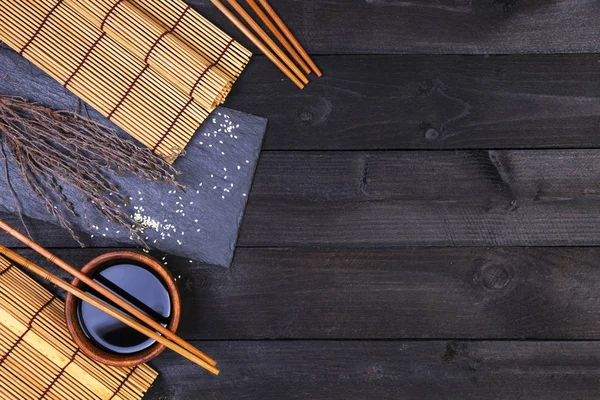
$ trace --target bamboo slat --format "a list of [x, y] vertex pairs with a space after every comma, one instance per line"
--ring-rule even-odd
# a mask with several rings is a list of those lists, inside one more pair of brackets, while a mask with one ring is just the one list
[[[0, 0], [4, 12], [0, 16], [0, 39], [34, 63], [127, 132], [158, 154], [171, 161], [183, 150], [199, 126], [213, 109], [224, 101], [234, 82], [247, 64], [251, 56], [250, 52], [212, 25], [189, 7], [176, 0], [161, 0], [153, 3], [130, 0], [21, 0]], [[198, 35], [190, 40], [184, 37], [189, 34]], [[164, 13], [167, 17], [156, 18]]]
[[0, 256], [0, 396], [4, 399], [53, 399], [128, 400], [141, 399], [156, 378], [158, 374], [145, 364], [132, 368], [114, 368], [95, 362], [79, 351], [69, 334], [66, 325], [63, 302], [25, 274], [3, 257]]

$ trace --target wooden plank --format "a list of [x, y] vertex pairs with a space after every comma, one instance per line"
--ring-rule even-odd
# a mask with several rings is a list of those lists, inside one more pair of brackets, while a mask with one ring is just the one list
[[567, 398], [578, 399], [597, 399], [600, 383], [598, 379], [600, 361], [597, 342], [437, 342], [291, 341], [270, 341], [266, 342], [201, 342], [195, 343], [217, 359], [222, 372], [218, 377], [210, 376], [192, 364], [170, 353], [163, 354], [152, 364], [161, 372], [157, 382], [146, 396], [148, 400], [168, 399], [179, 400], [195, 398], [201, 393], [203, 397], [214, 399], [399, 399], [407, 400], [438, 399], [518, 400], [527, 399], [563, 400]]
[[[239, 246], [323, 246], [328, 245], [350, 247], [445, 246], [570, 246], [597, 245], [600, 234], [600, 204], [597, 199], [600, 192], [600, 150], [548, 150], [401, 152], [267, 152], [262, 157], [240, 235]], [[45, 246], [62, 247], [75, 246], [65, 233], [49, 224], [38, 224], [33, 236]], [[92, 247], [111, 245], [107, 241], [87, 239]], [[10, 223], [20, 226], [15, 216]], [[4, 241], [14, 246], [16, 241]]]
[[310, 83], [303, 91], [293, 91], [278, 71], [262, 58], [256, 58], [236, 85], [227, 105], [234, 108], [269, 118], [269, 127], [265, 142], [265, 150], [356, 150], [379, 149], [419, 149], [600, 147], [600, 101], [600, 58], [596, 55], [494, 56], [363, 56], [316, 57], [316, 60], [326, 73], [323, 77]]
[[[544, 339], [597, 340], [600, 336], [600, 298], [597, 294], [600, 283], [600, 248], [415, 248], [390, 250], [342, 249], [238, 249], [232, 268], [228, 270], [202, 265], [167, 256], [168, 267], [177, 280], [182, 298], [182, 323], [178, 333], [187, 340], [337, 339]], [[85, 252], [65, 249], [55, 252], [75, 266], [80, 266], [109, 249], [92, 249]], [[24, 255], [44, 265], [49, 265], [30, 251], [22, 251]]]
[[551, 150], [525, 151], [506, 151], [408, 152], [271, 152], [264, 154], [260, 163], [238, 244], [245, 246], [385, 246], [550, 246], [597, 245], [600, 234], [600, 210], [599, 195], [600, 150]]
[[[238, 243], [242, 246], [322, 246], [329, 245], [349, 247], [446, 246], [570, 246], [597, 245], [600, 234], [600, 204], [597, 197], [600, 192], [600, 150], [582, 150], [438, 151], [376, 152], [266, 152], [260, 162]], [[63, 231], [48, 224], [37, 223], [33, 236], [45, 246], [66, 247], [75, 245]], [[92, 247], [111, 245], [107, 241], [87, 239]], [[10, 223], [20, 226], [15, 216]], [[10, 245], [18, 245], [13, 240], [4, 240]]]
[[[434, 54], [448, 53], [456, 54], [565, 53], [598, 52], [600, 45], [597, 40], [600, 35], [600, 26], [596, 23], [600, 17], [600, 6], [596, 0], [563, 0], [559, 1], [533, 0], [526, 1], [508, 0], [473, 1], [467, 0], [413, 1], [355, 0], [280, 0], [272, 4], [309, 53], [324, 54], [413, 54], [417, 53]], [[196, 9], [227, 32], [232, 34], [244, 43], [248, 42], [237, 31], [207, 0], [190, 0]]]
[[[600, 135], [596, 132], [600, 122], [600, 72], [598, 55], [570, 55], [478, 57], [454, 56], [358, 56], [317, 57], [317, 61], [327, 73], [301, 91], [296, 90], [265, 57], [255, 57], [236, 85], [226, 105], [247, 112], [267, 117], [270, 125], [265, 140], [265, 150], [458, 149], [477, 148], [565, 148], [600, 147]], [[24, 96], [60, 109], [72, 109], [76, 99], [57, 83], [16, 53], [0, 48], [0, 91], [4, 95]], [[92, 113], [95, 118], [107, 123], [98, 113]], [[5, 75], [14, 79], [1, 79]]]

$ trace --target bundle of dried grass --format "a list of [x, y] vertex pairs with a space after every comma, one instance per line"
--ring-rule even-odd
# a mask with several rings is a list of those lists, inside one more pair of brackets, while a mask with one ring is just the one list
[[180, 190], [184, 188], [176, 182], [177, 171], [167, 162], [150, 151], [116, 135], [111, 129], [73, 111], [59, 111], [37, 104], [27, 102], [23, 99], [0, 97], [0, 139], [3, 154], [5, 148], [14, 159], [24, 179], [34, 192], [42, 199], [47, 210], [81, 244], [79, 239], [65, 215], [69, 212], [78, 215], [75, 207], [63, 193], [62, 185], [69, 185], [77, 189], [83, 202], [87, 203], [107, 219], [128, 229], [133, 237], [141, 241], [137, 231], [141, 229], [120, 206], [128, 201], [110, 181], [110, 175], [130, 173], [146, 179], [171, 185]]

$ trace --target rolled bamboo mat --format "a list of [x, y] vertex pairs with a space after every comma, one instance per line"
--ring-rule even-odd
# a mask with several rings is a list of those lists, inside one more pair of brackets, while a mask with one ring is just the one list
[[[146, 62], [186, 93], [192, 97], [202, 106], [211, 111], [224, 101], [232, 86], [231, 76], [221, 70], [220, 63], [223, 57], [215, 64], [210, 58], [206, 57], [183, 42], [172, 32], [173, 28], [165, 26], [142, 8], [128, 0], [122, 0], [118, 4], [113, 0], [66, 0], [68, 4], [127, 49]], [[226, 60], [242, 70], [249, 60], [243, 55], [227, 54]]]
[[66, 400], [79, 399], [126, 400], [141, 399], [156, 378], [158, 374], [145, 364], [132, 368], [116, 368], [99, 364], [80, 352], [69, 335], [64, 316], [64, 303], [26, 275], [6, 259], [0, 256], [0, 398], [7, 400], [36, 399], [62, 399]]
[[[0, 16], [0, 39], [34, 63], [127, 132], [158, 154], [171, 161], [183, 150], [199, 126], [216, 106], [224, 101], [233, 81], [249, 61], [249, 55], [244, 52], [246, 59], [225, 58], [226, 49], [214, 61], [185, 46], [175, 33], [179, 27], [165, 28], [160, 21], [152, 17], [155, 8], [147, 12], [129, 1], [101, 0], [94, 2], [108, 8], [100, 25], [90, 14], [90, 9], [82, 9], [82, 4], [94, 4], [90, 2], [67, 0], [0, 0], [3, 12]], [[157, 35], [147, 57], [141, 57], [140, 52], [129, 48], [114, 37], [118, 31], [122, 38], [140, 33], [132, 30], [142, 23], [146, 29]], [[196, 61], [195, 77], [189, 74], [190, 66], [181, 59], [185, 54]], [[180, 17], [188, 25], [192, 23], [195, 12], [186, 8]], [[222, 33], [211, 30], [208, 37], [216, 37], [214, 46], [221, 46]], [[226, 70], [229, 64], [236, 62], [232, 80], [226, 73], [221, 73], [221, 66]], [[206, 68], [200, 72], [198, 65], [203, 58]], [[131, 23], [132, 15], [138, 18], [137, 23]], [[221, 79], [208, 81], [208, 77]], [[138, 14], [126, 14], [127, 10]], [[166, 49], [171, 43], [171, 50]]]
[[222, 31], [200, 14], [192, 10], [190, 6], [180, 0], [130, 0], [144, 9], [156, 19], [171, 30], [173, 34], [197, 52], [204, 55], [219, 66], [232, 80], [236, 80], [245, 67], [234, 61], [235, 59], [249, 60], [252, 55], [250, 51]]

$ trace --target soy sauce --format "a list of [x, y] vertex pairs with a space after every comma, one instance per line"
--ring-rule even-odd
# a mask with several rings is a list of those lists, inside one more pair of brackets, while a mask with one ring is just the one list
[[[91, 276], [93, 280], [111, 291], [164, 326], [168, 325], [172, 311], [171, 299], [168, 291], [161, 278], [152, 271], [142, 265], [137, 265], [128, 260], [126, 262], [116, 263], [100, 268]], [[86, 303], [78, 302], [77, 311], [80, 324], [86, 336], [102, 349], [118, 354], [131, 354], [145, 350], [155, 342], [105, 313]], [[88, 293], [106, 302], [103, 296], [88, 288], [84, 288]]]

